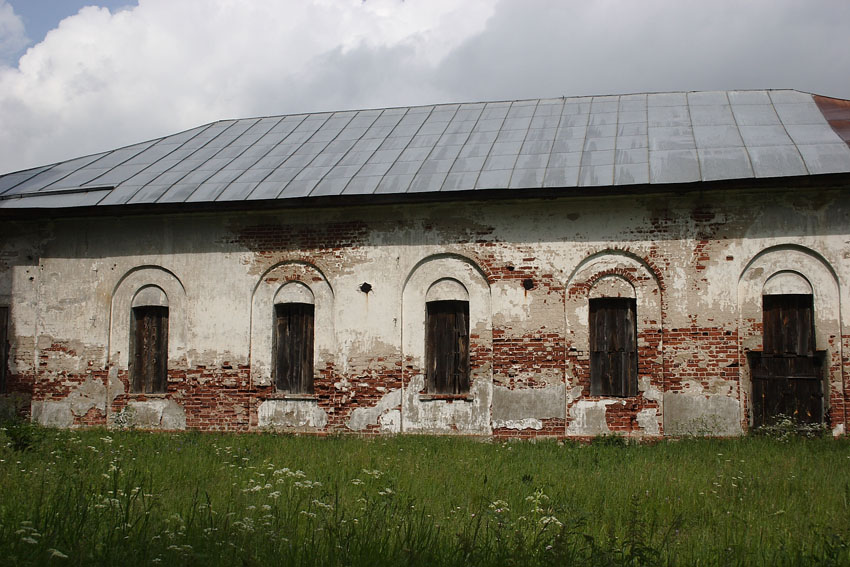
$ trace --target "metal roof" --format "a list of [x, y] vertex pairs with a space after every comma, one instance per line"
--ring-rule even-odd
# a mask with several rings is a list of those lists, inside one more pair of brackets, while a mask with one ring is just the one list
[[[718, 180], [780, 177], [850, 172], [850, 148], [834, 127], [842, 117], [827, 121], [817, 96], [793, 90], [681, 92], [470, 103], [308, 114], [220, 121], [166, 137], [94, 155], [0, 176], [0, 208], [49, 208], [166, 203], [199, 203], [361, 195], [431, 193], [471, 190], [557, 188], [683, 183]], [[848, 107], [846, 101], [826, 99]]]

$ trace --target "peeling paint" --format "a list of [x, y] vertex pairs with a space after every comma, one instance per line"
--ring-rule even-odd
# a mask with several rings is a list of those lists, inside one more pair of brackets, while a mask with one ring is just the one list
[[742, 434], [738, 401], [732, 397], [716, 395], [673, 394], [669, 393], [664, 397], [664, 430], [667, 435], [710, 435], [733, 436]]
[[186, 429], [186, 416], [183, 407], [174, 401], [166, 399], [143, 400], [131, 400], [123, 411], [115, 416], [114, 424], [119, 427], [133, 427], [147, 429], [178, 430]]
[[492, 417], [492, 428], [499, 428], [504, 427], [511, 429], [542, 429], [542, 419], [555, 418], [565, 419], [566, 409], [565, 390], [563, 385], [556, 385], [543, 388], [529, 389], [513, 389], [497, 386], [493, 386]]
[[524, 430], [528, 429], [533, 430], [541, 430], [543, 427], [543, 423], [541, 420], [533, 418], [522, 418], [524, 419], [512, 420], [493, 420], [493, 428], [502, 428], [518, 430]]
[[405, 389], [404, 396], [402, 429], [406, 432], [433, 433], [490, 434], [490, 406], [492, 394], [492, 384], [483, 380], [473, 382], [468, 399], [448, 400], [424, 400], [419, 397], [425, 385], [424, 376], [418, 375], [411, 380], [409, 387]]
[[362, 431], [366, 429], [370, 426], [380, 425], [383, 432], [392, 433], [399, 433], [401, 424], [399, 417], [400, 413], [398, 409], [400, 407], [402, 399], [402, 394], [401, 390], [393, 390], [382, 397], [376, 406], [365, 408], [355, 408], [352, 412], [346, 426], [353, 431]]
[[268, 400], [261, 403], [258, 409], [258, 424], [259, 428], [304, 430], [309, 429], [322, 429], [328, 422], [328, 414], [312, 400], [305, 400], [289, 399], [287, 400]]
[[570, 420], [567, 430], [567, 435], [584, 436], [610, 435], [611, 431], [607, 423], [606, 416], [607, 406], [618, 404], [623, 404], [623, 402], [618, 400], [610, 400], [606, 399], [597, 401], [581, 400], [571, 405], [569, 409], [569, 414]]
[[85, 415], [90, 409], [95, 408], [105, 412], [107, 393], [106, 386], [100, 381], [89, 379], [65, 398], [65, 402], [69, 404], [71, 412], [75, 415], [80, 416]]
[[81, 417], [85, 415], [92, 409], [105, 413], [108, 399], [111, 404], [116, 395], [107, 396], [107, 389], [103, 382], [90, 376], [81, 384], [75, 388], [62, 400], [38, 400], [33, 402], [33, 419], [43, 425], [53, 427], [69, 427], [73, 425], [76, 417]]
[[639, 411], [637, 414], [636, 420], [639, 426], [646, 435], [660, 435], [660, 424], [658, 411], [653, 408], [648, 408]]

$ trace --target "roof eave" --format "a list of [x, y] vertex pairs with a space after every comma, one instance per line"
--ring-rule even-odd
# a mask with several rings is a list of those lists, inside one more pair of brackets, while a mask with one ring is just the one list
[[58, 208], [32, 207], [0, 208], [0, 219], [16, 220], [91, 217], [118, 217], [157, 214], [181, 214], [302, 209], [309, 208], [330, 209], [334, 208], [435, 203], [530, 200], [535, 199], [572, 199], [593, 197], [641, 196], [717, 191], [756, 191], [781, 188], [806, 189], [850, 189], [850, 172], [785, 177], [736, 179], [682, 183], [542, 188], [469, 190], [449, 192], [432, 192], [377, 195], [373, 194], [311, 197], [280, 199], [166, 203], [150, 203], [82, 206]]

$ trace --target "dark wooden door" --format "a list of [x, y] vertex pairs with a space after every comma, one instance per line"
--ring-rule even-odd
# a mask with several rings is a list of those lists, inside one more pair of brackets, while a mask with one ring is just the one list
[[427, 302], [426, 331], [426, 392], [432, 394], [464, 394], [469, 392], [469, 302], [448, 300]]
[[131, 376], [132, 388], [134, 392], [155, 393], [164, 393], [167, 389], [167, 355], [168, 333], [168, 308], [160, 306], [145, 306], [133, 308], [133, 344]]
[[752, 410], [754, 427], [772, 423], [779, 416], [788, 416], [802, 423], [819, 423], [823, 421], [823, 377], [825, 352], [816, 350], [812, 294], [786, 294], [782, 295], [768, 295], [763, 297], [763, 352], [748, 352], [753, 385]]
[[590, 300], [590, 316], [589, 321], [590, 341], [591, 395], [606, 396], [637, 396], [636, 308], [634, 299], [626, 298], [597, 298]]
[[291, 303], [275, 305], [275, 340], [273, 345], [275, 365], [274, 371], [276, 388], [281, 391], [292, 393], [311, 394], [314, 390], [313, 380], [314, 322], [314, 308], [313, 304]]

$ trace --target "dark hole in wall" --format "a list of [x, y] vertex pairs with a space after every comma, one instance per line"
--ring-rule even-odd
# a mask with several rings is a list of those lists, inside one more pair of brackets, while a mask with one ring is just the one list
[[370, 283], [364, 282], [359, 287], [360, 291], [367, 294], [372, 291], [372, 287]]
[[533, 279], [529, 278], [527, 278], [522, 281], [522, 285], [525, 290], [530, 290], [534, 288], [535, 286]]

